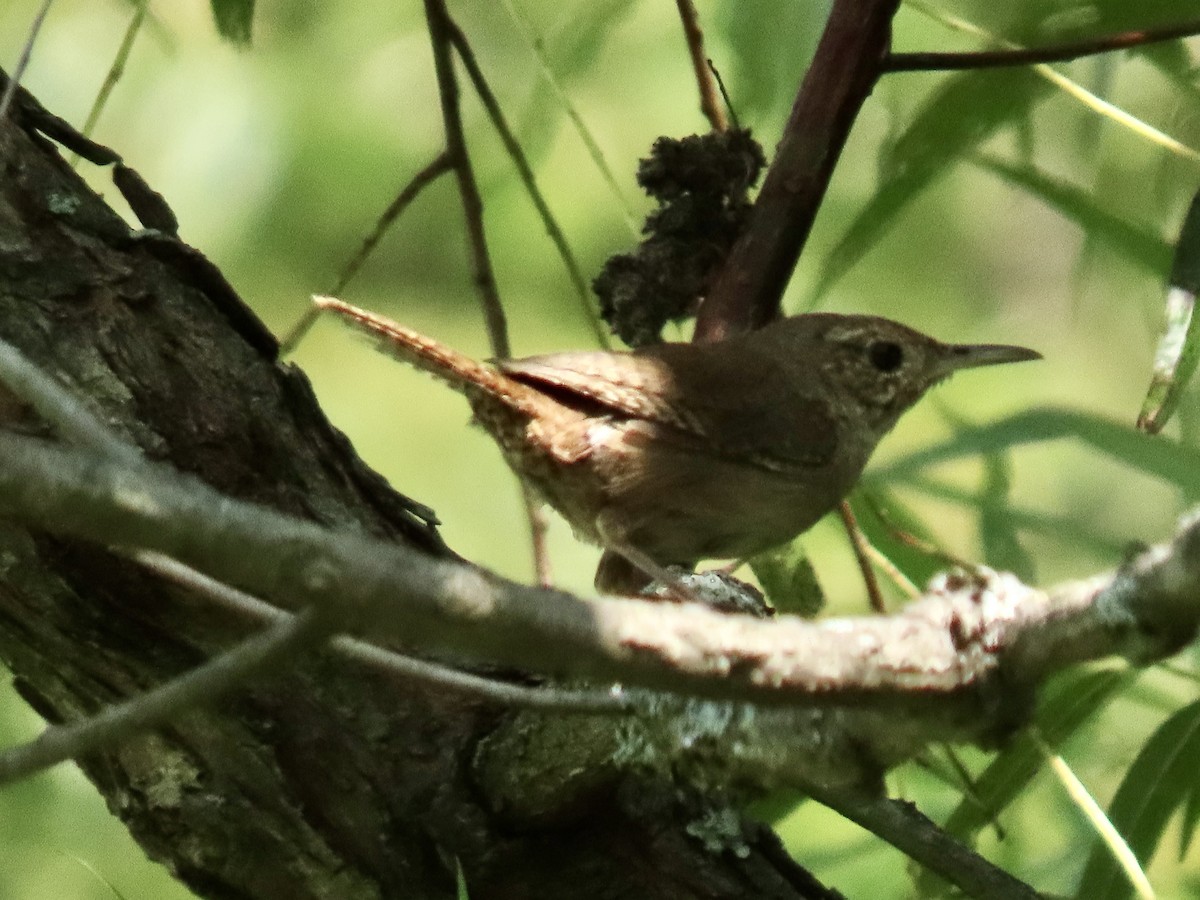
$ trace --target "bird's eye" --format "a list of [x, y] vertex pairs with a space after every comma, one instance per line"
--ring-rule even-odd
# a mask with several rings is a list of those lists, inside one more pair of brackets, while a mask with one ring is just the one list
[[881, 372], [889, 373], [896, 371], [902, 365], [904, 354], [900, 345], [890, 341], [875, 341], [867, 349], [869, 359], [872, 365]]

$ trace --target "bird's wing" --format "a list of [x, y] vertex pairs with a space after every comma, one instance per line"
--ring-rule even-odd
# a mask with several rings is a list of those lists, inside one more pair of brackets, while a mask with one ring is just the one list
[[501, 371], [518, 381], [540, 388], [567, 405], [624, 418], [635, 418], [666, 424], [691, 432], [701, 432], [700, 426], [678, 402], [670, 371], [661, 360], [646, 356], [601, 351], [563, 353], [497, 362]]
[[664, 344], [633, 354], [614, 354], [602, 351], [566, 353], [500, 362], [501, 371], [517, 380], [544, 390], [563, 403], [601, 415], [647, 420], [700, 438], [721, 455], [747, 460], [770, 469], [812, 468], [831, 461], [837, 446], [837, 423], [825, 401], [804, 391], [768, 358], [747, 352], [728, 353], [721, 345]]

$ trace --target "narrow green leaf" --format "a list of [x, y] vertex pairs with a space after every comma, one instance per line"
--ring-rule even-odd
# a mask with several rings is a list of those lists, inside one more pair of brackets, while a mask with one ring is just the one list
[[869, 473], [866, 479], [868, 485], [915, 474], [936, 463], [965, 456], [988, 453], [1025, 444], [1070, 438], [1079, 440], [1131, 467], [1180, 487], [1189, 498], [1200, 497], [1200, 452], [1160, 436], [1152, 436], [1092, 414], [1064, 408], [1042, 407], [1018, 413], [999, 421], [957, 434], [942, 443], [911, 454]]
[[1064, 758], [1039, 740], [1038, 744], [1049, 768], [1058, 780], [1073, 804], [1103, 844], [1107, 853], [1120, 869], [1125, 881], [1140, 900], [1155, 900], [1155, 893], [1143, 867], [1132, 849], [1114, 824], [1101, 808], [1092, 794]]
[[[1164, 722], [1144, 746], [1125, 776], [1108, 810], [1108, 817], [1124, 838], [1144, 867], [1151, 859], [1172, 814], [1184, 805], [1200, 786], [1200, 768], [1195, 764], [1200, 755], [1200, 700], [1181, 709]], [[1105, 847], [1096, 844], [1090, 855], [1075, 896], [1089, 900], [1116, 900], [1130, 896], [1131, 887]]]
[[1101, 207], [1094, 192], [1055, 178], [1028, 165], [1018, 165], [990, 156], [981, 156], [972, 160], [980, 167], [1013, 185], [1024, 189], [1076, 224], [1089, 235], [1101, 239], [1132, 262], [1151, 272], [1160, 273], [1167, 269], [1171, 255], [1171, 248], [1161, 236], [1129, 222]]
[[[952, 562], [937, 548], [934, 532], [915, 511], [892, 492], [874, 487], [869, 493], [859, 489], [850, 498], [858, 524], [870, 542], [911, 582], [918, 587], [925, 585], [934, 574], [945, 569]], [[923, 547], [904, 540], [903, 534], [928, 545]]]
[[1008, 514], [1008, 501], [1011, 484], [1011, 472], [1007, 454], [993, 453], [984, 457], [984, 483], [978, 508], [980, 536], [983, 547], [983, 561], [992, 568], [1011, 572], [1027, 583], [1035, 582], [1035, 567], [1032, 558], [1020, 543], [1013, 520]]
[[936, 92], [896, 141], [885, 151], [880, 165], [880, 190], [858, 214], [825, 261], [815, 294], [823, 295], [873, 248], [912, 200], [999, 129], [1027, 116], [1035, 104], [1050, 93], [1050, 86], [1027, 70], [1006, 70], [1002, 72], [974, 72], [953, 76]]
[[1185, 795], [1185, 801], [1180, 832], [1179, 850], [1178, 852], [1180, 861], [1184, 858], [1195, 835], [1197, 825], [1200, 820], [1200, 783], [1194, 780], [1188, 785]]
[[456, 857], [455, 861], [456, 879], [456, 900], [469, 900], [469, 892], [465, 876], [460, 860]]
[[214, 21], [219, 34], [229, 42], [239, 45], [248, 45], [251, 40], [255, 0], [210, 0]]
[[[1048, 513], [1044, 511], [1010, 505], [1006, 509], [1006, 514], [1015, 528], [1042, 533], [1058, 540], [1074, 544], [1103, 559], [1121, 555], [1127, 549], [1127, 542], [1107, 537], [1089, 528], [1085, 523], [1070, 517]], [[977, 510], [980, 504], [985, 502], [976, 493], [967, 491], [937, 479], [921, 476], [904, 476], [902, 480], [905, 486], [941, 500], [960, 505], [972, 511]]]
[[[1013, 739], [993, 760], [975, 781], [971, 795], [963, 799], [944, 824], [945, 830], [971, 845], [982, 829], [989, 826], [1025, 788], [1042, 767], [1044, 759], [1042, 750], [1029, 732], [1024, 732]], [[1056, 748], [1081, 727], [1121, 688], [1133, 680], [1134, 675], [1128, 671], [1108, 669], [1067, 672], [1052, 680], [1043, 691], [1035, 717], [1037, 732], [1045, 744]], [[923, 871], [916, 885], [916, 896], [935, 896], [939, 880], [931, 873]]]
[[[1043, 756], [1034, 740], [1028, 734], [1020, 734], [997, 755], [975, 782], [975, 799], [965, 799], [949, 817], [944, 826], [947, 831], [965, 840], [970, 840], [1012, 802], [1041, 768]], [[1100, 669], [1087, 671], [1074, 671], [1054, 679], [1044, 691], [1035, 716], [1038, 731], [1046, 744], [1056, 748], [1091, 718], [1119, 688], [1131, 681], [1133, 676], [1125, 670]]]
[[1196, 294], [1173, 285], [1168, 292], [1164, 314], [1164, 322], [1154, 360], [1151, 383], [1137, 420], [1137, 427], [1151, 434], [1160, 432], [1177, 408], [1184, 389], [1190, 380], [1200, 359], [1200, 348], [1197, 341], [1197, 321], [1194, 315]]

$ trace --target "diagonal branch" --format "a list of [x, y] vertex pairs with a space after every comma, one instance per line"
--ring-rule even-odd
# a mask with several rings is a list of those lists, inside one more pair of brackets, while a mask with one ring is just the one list
[[[459, 89], [453, 66], [454, 25], [443, 0], [425, 0], [426, 15], [438, 86], [446, 140], [446, 150], [456, 174], [468, 237], [474, 281], [481, 301], [492, 354], [499, 359], [512, 356], [506, 317], [500, 298], [488, 249], [483, 219], [483, 204], [467, 148], [461, 114]], [[522, 485], [522, 496], [530, 532], [534, 568], [540, 583], [549, 584], [551, 579], [547, 542], [548, 523], [538, 499], [527, 486]]]
[[700, 107], [712, 130], [718, 132], [727, 130], [728, 123], [710, 64], [704, 47], [703, 32], [699, 22], [699, 17], [693, 0], [677, 0], [677, 5], [688, 49], [700, 95]]
[[904, 52], [888, 54], [883, 63], [883, 73], [915, 71], [953, 71], [1020, 66], [1070, 61], [1085, 57], [1194, 36], [1200, 33], [1200, 19], [1174, 25], [1116, 33], [1082, 41], [1036, 48], [1012, 49], [966, 52]]
[[459, 89], [453, 68], [452, 47], [453, 24], [442, 0], [425, 0], [425, 8], [443, 117], [447, 153], [455, 170], [467, 230], [474, 284], [479, 293], [492, 352], [498, 359], [512, 356], [506, 318], [499, 296], [488, 250], [482, 215], [483, 204], [467, 148], [461, 113]]
[[733, 248], [699, 314], [696, 329], [696, 340], [715, 340], [764, 325], [778, 315], [784, 290], [809, 234], [838, 159], [859, 111], [874, 86], [890, 44], [891, 22], [900, 0], [834, 0], [821, 40], [796, 97], [775, 156], [765, 178], [748, 227]]
[[196, 480], [150, 463], [130, 465], [0, 432], [0, 506], [6, 514], [39, 528], [101, 542], [158, 551], [250, 592], [340, 609], [339, 621], [357, 622], [384, 634], [401, 635], [409, 645], [557, 674], [586, 676], [717, 698], [887, 709], [942, 735], [951, 725], [967, 740], [990, 727], [987, 718], [963, 722], [958, 718], [988, 696], [993, 706], [1007, 689], [1022, 703], [1026, 690], [1068, 665], [1117, 654], [1143, 663], [1173, 653], [1195, 637], [1200, 608], [1200, 521], [1187, 522], [1174, 542], [1145, 552], [1121, 571], [1043, 592], [1022, 585], [1010, 576], [943, 576], [921, 600], [894, 615], [810, 622], [785, 616], [770, 622], [700, 608], [623, 600], [585, 600], [558, 592], [525, 588], [456, 563], [353, 533], [328, 529], [223, 495]]
[[310, 608], [271, 627], [266, 631], [143, 694], [105, 709], [77, 723], [48, 727], [36, 740], [0, 752], [0, 786], [69, 759], [78, 758], [124, 739], [142, 730], [163, 724], [198, 705], [210, 703], [257, 675], [277, 669], [284, 661], [317, 644], [329, 634], [329, 623], [316, 609]]

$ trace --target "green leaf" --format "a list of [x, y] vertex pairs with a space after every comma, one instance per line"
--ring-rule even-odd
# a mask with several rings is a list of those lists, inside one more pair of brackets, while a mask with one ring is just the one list
[[1063, 408], [1043, 407], [1022, 412], [996, 422], [956, 434], [941, 444], [913, 453], [870, 473], [866, 480], [870, 484], [912, 475], [936, 463], [973, 454], [984, 454], [1024, 444], [1070, 438], [1079, 440], [1131, 467], [1180, 487], [1188, 498], [1200, 497], [1200, 452], [1161, 436], [1152, 436], [1093, 414]]
[[[1015, 737], [993, 760], [975, 781], [971, 794], [963, 799], [944, 824], [944, 830], [971, 845], [981, 830], [990, 825], [1025, 788], [1042, 767], [1045, 758], [1037, 741], [1026, 731]], [[1037, 731], [1043, 743], [1055, 748], [1077, 731], [1121, 688], [1136, 676], [1128, 670], [1100, 669], [1068, 672], [1052, 680], [1042, 693], [1035, 717]], [[916, 885], [916, 896], [935, 896], [941, 880], [924, 869]]]
[[1024, 189], [1076, 224], [1090, 236], [1099, 238], [1134, 263], [1154, 273], [1166, 271], [1171, 255], [1171, 248], [1159, 235], [1137, 226], [1106, 210], [1098, 203], [1095, 192], [1052, 177], [1030, 166], [1020, 165], [988, 156], [974, 158], [976, 164], [1013, 185]]
[[[1086, 523], [1066, 516], [1028, 508], [1008, 505], [1004, 513], [1015, 528], [1042, 533], [1061, 541], [1073, 544], [1103, 559], [1119, 556], [1126, 550], [1127, 542], [1107, 537], [1089, 528]], [[933, 478], [918, 476], [903, 476], [905, 486], [933, 497], [975, 511], [983, 501], [977, 494]]]
[[465, 875], [462, 868], [461, 862], [456, 856], [455, 860], [456, 880], [456, 900], [469, 900], [469, 892]]
[[1008, 501], [1011, 484], [1011, 471], [1007, 454], [993, 453], [984, 457], [985, 479], [978, 508], [980, 536], [983, 547], [983, 560], [989, 567], [1014, 573], [1024, 582], [1032, 583], [1036, 580], [1034, 562], [1019, 540], [1013, 520], [1008, 514]]
[[[1182, 808], [1194, 811], [1196, 806], [1195, 795], [1200, 789], [1200, 767], [1195, 764], [1200, 755], [1200, 700], [1183, 708], [1166, 720], [1144, 746], [1123, 780], [1108, 810], [1109, 819], [1125, 839], [1144, 867], [1150, 860], [1173, 813]], [[1090, 900], [1113, 900], [1130, 896], [1130, 885], [1105, 847], [1096, 844], [1089, 857], [1076, 896]], [[1194, 833], [1195, 820], [1185, 823], [1185, 834]]]
[[216, 28], [221, 36], [232, 43], [239, 45], [248, 45], [251, 40], [255, 0], [210, 0], [211, 7]]
[[800, 540], [796, 540], [791, 543], [753, 557], [748, 563], [773, 606], [780, 612], [808, 617], [816, 616], [824, 608], [825, 598], [815, 571]]
[[[870, 542], [911, 582], [918, 587], [925, 585], [933, 575], [947, 567], [952, 561], [938, 551], [933, 531], [915, 511], [892, 492], [877, 487], [868, 492], [857, 490], [850, 498], [854, 513], [860, 527]], [[908, 535], [928, 545], [924, 548], [903, 539], [901, 533]]]
[[[965, 840], [970, 840], [1016, 798], [1042, 766], [1043, 756], [1035, 741], [1028, 734], [1021, 734], [997, 755], [975, 782], [975, 796], [964, 800], [949, 817], [944, 826], [947, 831]], [[1066, 673], [1053, 680], [1043, 692], [1035, 717], [1038, 731], [1043, 741], [1052, 747], [1058, 747], [1102, 707], [1117, 690], [1132, 680], [1134, 674], [1118, 668]]]
[[974, 148], [1001, 128], [1026, 117], [1035, 104], [1050, 93], [1050, 85], [1029, 71], [1020, 69], [1001, 72], [974, 72], [953, 76], [925, 105], [908, 128], [883, 155], [880, 168], [881, 188], [855, 219], [825, 261], [815, 294], [822, 296], [880, 240], [906, 206], [940, 176], [948, 171]]

